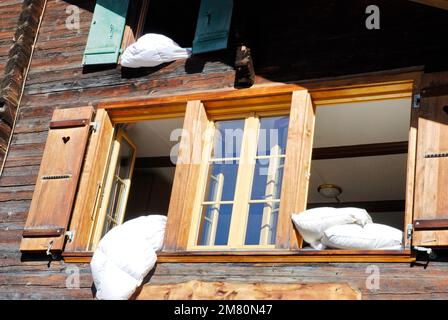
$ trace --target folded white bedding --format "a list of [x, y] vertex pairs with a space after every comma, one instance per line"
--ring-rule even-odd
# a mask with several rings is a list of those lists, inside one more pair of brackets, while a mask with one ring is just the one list
[[347, 208], [320, 207], [318, 208], [311, 209], [291, 216], [294, 224], [305, 241], [309, 243], [314, 249], [325, 249], [321, 242], [325, 230], [334, 226], [348, 224], [357, 224], [363, 226], [368, 223], [372, 223], [372, 220], [366, 210], [358, 208], [347, 207]]
[[91, 263], [92, 276], [97, 290], [96, 297], [99, 299], [110, 299], [114, 300], [128, 299], [141, 284], [144, 278], [154, 266], [157, 260], [156, 251], [162, 249], [166, 223], [166, 217], [161, 215], [151, 215], [140, 217], [126, 222], [123, 224], [115, 227], [106, 234], [101, 240], [93, 256]]
[[326, 229], [322, 238], [322, 243], [329, 248], [352, 250], [369, 250], [373, 249], [392, 250], [397, 250], [402, 248], [403, 232], [390, 226], [374, 223], [370, 223], [363, 226], [355, 224], [349, 224], [336, 226]]
[[141, 37], [134, 43], [129, 46], [124, 52], [121, 58], [121, 66], [132, 68], [145, 67], [153, 67], [168, 62], [180, 59], [185, 59], [191, 56], [191, 49], [181, 47], [171, 39], [161, 34], [148, 33]]

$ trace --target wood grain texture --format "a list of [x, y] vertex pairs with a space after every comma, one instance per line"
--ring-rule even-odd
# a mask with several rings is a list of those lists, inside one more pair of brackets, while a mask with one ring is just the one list
[[[88, 299], [92, 297], [90, 269], [88, 264], [78, 263], [81, 279], [80, 289], [67, 290], [65, 282], [69, 265], [54, 260], [48, 268], [48, 258], [22, 256], [19, 252], [19, 245], [42, 157], [49, 122], [54, 108], [96, 104], [104, 100], [154, 97], [219, 90], [232, 90], [235, 78], [232, 63], [235, 54], [218, 53], [210, 57], [195, 57], [154, 68], [148, 68], [129, 75], [121, 67], [87, 71], [82, 69], [81, 62], [95, 4], [94, 0], [75, 1], [80, 9], [80, 29], [68, 30], [65, 25], [65, 8], [74, 2], [48, 0], [36, 46], [4, 172], [0, 180], [0, 299]], [[365, 29], [365, 2], [352, 0], [346, 7], [327, 0], [309, 1], [303, 10], [290, 10], [289, 6], [277, 1], [262, 9], [269, 13], [270, 19], [265, 19], [266, 14], [256, 15], [253, 25], [259, 26], [257, 34], [262, 35], [252, 47], [256, 77], [256, 86], [271, 83], [295, 83], [311, 91], [327, 90], [331, 88], [357, 86], [390, 81], [406, 82], [419, 76], [424, 69], [412, 67], [426, 65], [426, 73], [446, 69], [448, 42], [440, 40], [448, 25], [448, 20], [445, 11], [404, 1], [379, 0], [375, 4], [380, 6], [386, 26], [378, 32]], [[447, 264], [443, 262], [430, 262], [428, 268], [393, 262], [376, 264], [381, 270], [381, 289], [372, 291], [365, 287], [367, 263], [335, 263], [251, 264], [227, 263], [203, 264], [159, 263], [150, 283], [166, 284], [184, 282], [188, 280], [286, 283], [297, 282], [347, 282], [361, 291], [363, 299], [448, 299]], [[0, 3], [2, 14], [1, 24], [18, 19], [14, 6], [21, 5], [21, 0], [7, 0]], [[11, 42], [0, 40], [0, 57], [9, 50]], [[1, 28], [0, 35], [9, 38], [12, 31]], [[397, 86], [390, 96], [405, 94]], [[367, 99], [365, 94], [355, 98]]]
[[95, 119], [97, 126], [97, 131], [92, 132], [87, 150], [76, 198], [73, 209], [71, 222], [69, 226], [69, 230], [74, 232], [74, 236], [73, 241], [67, 243], [65, 249], [71, 251], [83, 251], [88, 250], [89, 242], [94, 227], [94, 223], [97, 213], [99, 203], [104, 186], [104, 177], [108, 161], [114, 133], [114, 128], [107, 114], [104, 110], [98, 110]]
[[0, 10], [2, 13], [2, 18], [0, 22], [0, 125], [0, 175], [2, 173], [12, 134], [12, 130], [15, 124], [17, 113], [22, 96], [26, 77], [28, 72], [35, 41], [41, 21], [42, 15], [46, 1], [44, 0], [24, 0], [20, 1], [3, 1], [0, 5]]
[[429, 6], [430, 6], [446, 10], [448, 10], [448, 1], [446, 0], [409, 0], [411, 1]]
[[[414, 203], [414, 220], [428, 220], [432, 219], [437, 220], [446, 218], [448, 215], [448, 194], [445, 187], [448, 183], [448, 157], [429, 158], [425, 155], [432, 154], [444, 153], [448, 151], [448, 95], [441, 95], [422, 98], [418, 121], [417, 155], [416, 166], [415, 198]], [[414, 233], [413, 244], [424, 246], [447, 246], [448, 242], [444, 231], [420, 231], [416, 230]], [[422, 83], [423, 89], [441, 85], [448, 83], [448, 72], [425, 76]]]
[[277, 228], [276, 248], [288, 248], [295, 249], [301, 246], [301, 240], [300, 236], [295, 230], [292, 223], [291, 215], [296, 212], [300, 212], [306, 210], [308, 184], [309, 178], [308, 174], [310, 169], [314, 128], [315, 110], [310, 95], [306, 90], [294, 91], [292, 97], [288, 133], [285, 164], [281, 195], [280, 209]]
[[[46, 235], [41, 232], [39, 237], [28, 238], [30, 231], [40, 230], [59, 229], [67, 230], [80, 174], [85, 151], [90, 131], [90, 125], [50, 129], [47, 140], [29, 213], [25, 227], [24, 240], [21, 246], [21, 251], [39, 251], [47, 249], [42, 248], [42, 244], [53, 242], [52, 249], [61, 251], [64, 241], [64, 232], [57, 237], [51, 232]], [[93, 107], [81, 107], [74, 109], [59, 109], [54, 112], [51, 122], [66, 121], [82, 118], [91, 120], [93, 116]], [[32, 245], [35, 240], [36, 246]]]
[[[192, 174], [192, 152], [194, 148], [196, 138], [202, 139], [202, 132], [197, 133], [200, 115], [204, 114], [202, 101], [196, 100], [188, 102], [186, 110], [183, 128], [185, 130], [180, 142], [179, 149], [178, 162], [174, 176], [173, 188], [171, 192], [170, 204], [168, 210], [168, 215], [164, 246], [164, 250], [171, 251], [181, 250], [186, 248], [186, 243], [181, 242], [181, 230], [186, 227], [181, 225], [184, 220], [184, 215], [190, 216], [191, 213], [185, 211], [186, 199], [192, 200], [191, 195], [187, 195], [187, 191], [192, 190], [187, 188], [187, 186], [192, 187], [191, 182], [195, 178]], [[187, 235], [189, 230], [187, 229]]]
[[137, 300], [361, 300], [361, 294], [345, 283], [294, 284], [256, 283], [251, 284], [243, 283], [219, 282], [208, 282], [194, 280], [184, 283], [161, 285], [145, 285], [137, 296]]

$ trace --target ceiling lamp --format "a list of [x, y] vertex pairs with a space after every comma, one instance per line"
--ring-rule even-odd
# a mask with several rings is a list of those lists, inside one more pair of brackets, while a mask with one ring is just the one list
[[342, 188], [339, 187], [339, 186], [332, 184], [323, 184], [319, 186], [317, 190], [321, 195], [327, 198], [331, 198], [339, 200], [337, 197], [342, 193]]

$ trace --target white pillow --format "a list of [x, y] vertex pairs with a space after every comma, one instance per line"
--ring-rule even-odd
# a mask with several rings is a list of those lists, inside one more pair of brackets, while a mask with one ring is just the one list
[[[134, 278], [112, 261], [100, 250], [96, 250], [91, 261], [92, 277], [95, 284], [96, 291], [96, 298], [102, 300], [126, 300], [130, 298], [135, 291], [141, 284], [142, 280]], [[149, 270], [148, 271], [152, 269], [156, 263], [157, 257], [154, 251], [149, 250], [146, 256], [146, 262], [145, 264]]]
[[374, 249], [385, 249], [397, 250], [402, 248], [403, 232], [390, 226], [374, 223], [370, 223], [363, 226], [352, 224], [342, 225], [330, 227], [325, 231], [321, 241], [326, 246], [331, 248], [352, 250], [351, 249], [365, 250]]
[[97, 299], [126, 299], [130, 297], [135, 290], [142, 282], [144, 278], [155, 265], [157, 258], [155, 251], [162, 249], [166, 222], [166, 217], [161, 215], [150, 215], [136, 218], [113, 228], [101, 239], [97, 249], [94, 253], [91, 263], [92, 276], [97, 290]]
[[191, 48], [182, 48], [172, 40], [164, 35], [149, 33], [141, 37], [134, 43], [127, 47], [121, 57], [121, 65], [125, 67], [135, 68], [142, 67], [153, 67], [161, 64], [179, 59], [185, 59], [191, 56]]
[[372, 223], [372, 220], [366, 210], [358, 208], [343, 208], [321, 207], [304, 211], [304, 212], [292, 215], [292, 219], [295, 226], [305, 241], [309, 243], [314, 249], [322, 249], [324, 248], [320, 242], [325, 230], [333, 226], [355, 223], [360, 225], [364, 225], [368, 223]]

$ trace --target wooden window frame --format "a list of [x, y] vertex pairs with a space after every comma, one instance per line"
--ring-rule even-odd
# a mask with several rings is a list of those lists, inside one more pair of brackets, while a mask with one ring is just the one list
[[135, 0], [131, 1], [128, 9], [128, 13], [121, 47], [122, 51], [135, 42], [142, 34], [143, 29], [145, 24], [150, 0], [138, 0], [137, 5]]
[[[255, 203], [255, 200], [250, 200], [250, 193], [252, 188], [254, 167], [257, 149], [255, 144], [250, 144], [248, 132], [257, 132], [259, 135], [260, 118], [271, 116], [289, 116], [289, 111], [282, 108], [278, 111], [262, 112], [264, 111], [250, 113], [245, 116], [237, 114], [230, 114], [224, 117], [225, 120], [244, 120], [244, 126], [241, 147], [241, 153], [239, 157], [240, 163], [238, 167], [235, 189], [235, 198], [231, 201], [224, 201], [228, 204], [231, 202], [233, 206], [231, 222], [229, 228], [229, 239], [227, 245], [197, 245], [197, 239], [200, 233], [201, 227], [202, 206], [207, 204], [211, 205], [216, 204], [216, 201], [204, 201], [204, 197], [208, 184], [208, 171], [210, 164], [210, 156], [215, 132], [215, 121], [223, 120], [222, 116], [210, 117], [207, 130], [214, 133], [206, 136], [204, 151], [205, 156], [200, 165], [200, 172], [197, 187], [198, 191], [195, 196], [187, 246], [187, 251], [196, 251], [251, 250], [268, 250], [275, 249], [275, 244], [244, 245], [244, 237], [246, 233], [246, 223], [249, 213], [248, 204]], [[267, 200], [259, 201], [261, 203], [275, 202], [280, 204], [281, 199], [276, 199], [271, 201]], [[269, 159], [276, 157], [270, 155], [263, 158]], [[229, 159], [221, 158], [222, 162]], [[282, 155], [281, 158], [286, 158], [286, 155]]]
[[[137, 148], [121, 127], [117, 132], [116, 137], [114, 138], [110, 162], [107, 169], [107, 173], [105, 179], [105, 183], [103, 196], [101, 200], [101, 206], [95, 222], [95, 226], [92, 231], [93, 231], [89, 244], [89, 248], [95, 249], [101, 238], [104, 227], [106, 222], [113, 181], [118, 178], [114, 177], [116, 170], [120, 150], [122, 141], [125, 140], [133, 149], [135, 154]], [[120, 204], [118, 224], [122, 223], [124, 219], [126, 205], [125, 207], [122, 203], [126, 204], [130, 190], [131, 182], [131, 177], [121, 182], [125, 185], [125, 192]], [[132, 175], [135, 162], [135, 156], [134, 154], [129, 169]], [[112, 167], [111, 163], [115, 163]]]
[[[422, 73], [421, 68], [404, 69], [332, 79], [323, 79], [296, 84], [266, 85], [255, 86], [248, 89], [226, 89], [210, 92], [190, 93], [168, 96], [147, 97], [124, 100], [110, 100], [99, 103], [97, 107], [107, 112], [113, 124], [185, 116], [189, 107], [199, 110], [198, 106], [203, 105], [206, 115], [198, 111], [193, 115], [194, 119], [207, 119], [211, 117], [222, 119], [255, 112], [275, 113], [281, 110], [288, 110], [293, 92], [308, 91], [315, 106], [344, 103], [399, 98], [410, 98], [419, 89]], [[175, 238], [186, 246], [165, 250], [158, 253], [158, 262], [252, 262], [285, 263], [308, 262], [407, 262], [414, 261], [415, 257], [411, 254], [410, 243], [405, 239], [405, 249], [396, 251], [382, 250], [324, 250], [320, 251], [302, 250], [291, 241], [291, 248], [278, 248], [274, 250], [228, 251], [187, 251], [188, 234], [191, 217], [184, 217], [178, 212], [176, 228], [172, 230], [168, 222], [166, 241]], [[406, 194], [405, 225], [412, 222], [415, 163], [415, 151], [416, 127], [410, 127]], [[62, 254], [66, 262], [89, 262], [93, 252], [72, 252], [67, 250]], [[191, 175], [192, 170], [197, 173], [198, 168], [185, 167], [181, 169], [176, 168], [176, 175]], [[292, 234], [299, 235], [290, 222], [289, 229]], [[185, 128], [192, 119], [185, 118]], [[176, 207], [172, 200], [169, 205]], [[189, 223], [181, 224], [187, 219]]]

